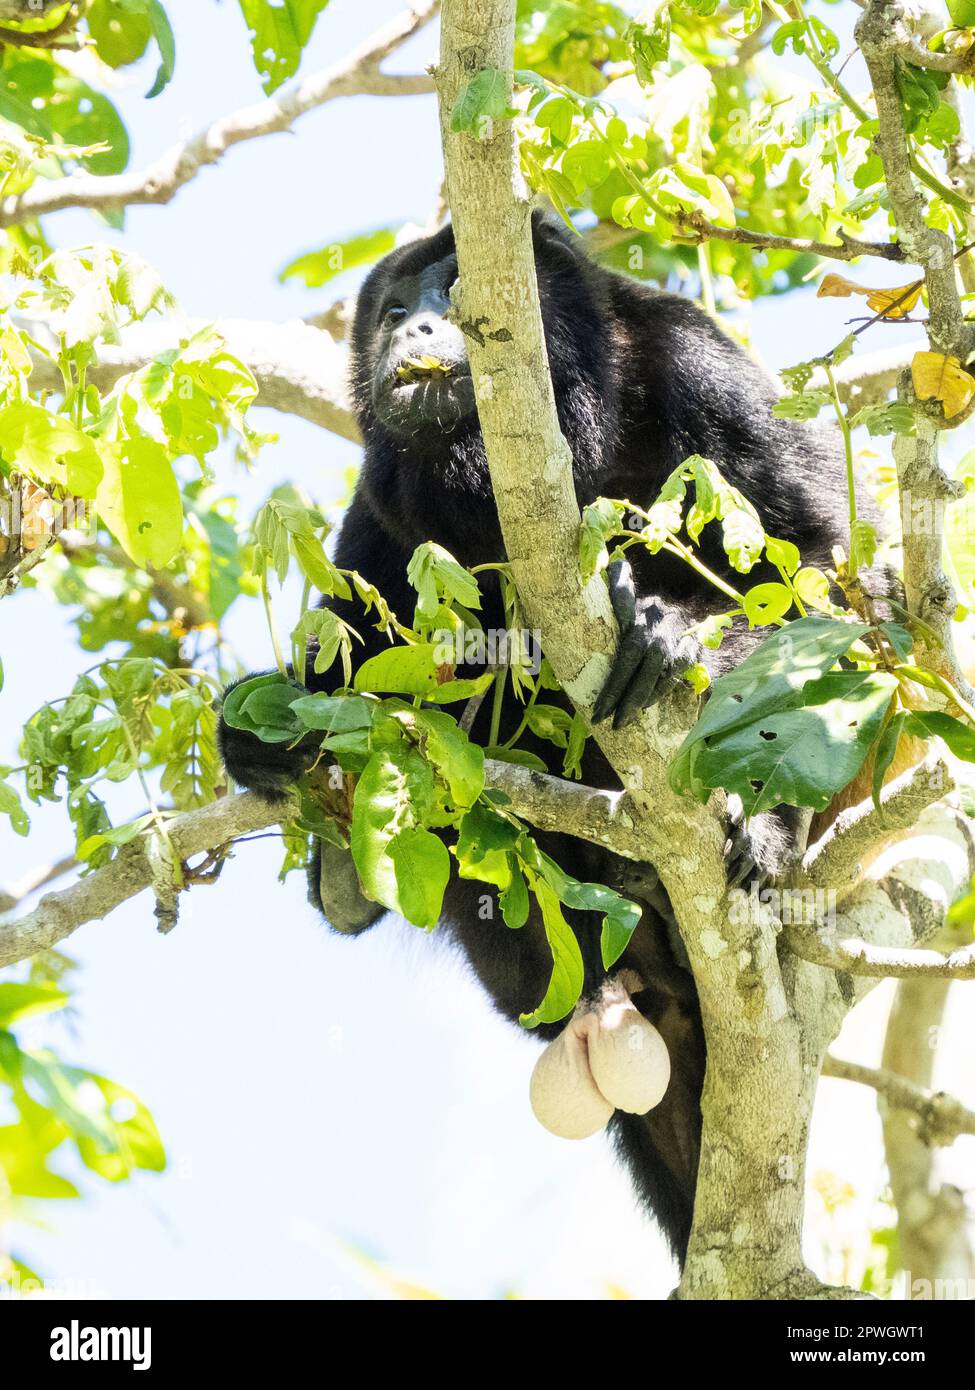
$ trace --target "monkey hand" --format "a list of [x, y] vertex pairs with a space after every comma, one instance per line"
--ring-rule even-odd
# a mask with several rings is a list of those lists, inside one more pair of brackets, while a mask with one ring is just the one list
[[596, 701], [593, 712], [593, 723], [598, 723], [612, 715], [614, 728], [619, 729], [633, 721], [642, 710], [657, 702], [677, 685], [685, 671], [699, 659], [699, 647], [694, 639], [684, 634], [685, 625], [680, 613], [655, 599], [637, 602], [630, 565], [624, 560], [612, 560], [606, 572], [612, 606], [621, 632], [620, 645], [610, 674]]
[[[303, 773], [307, 772], [318, 756], [321, 740], [321, 734], [311, 734], [296, 744], [265, 742], [252, 732], [232, 726], [221, 713], [218, 731], [218, 741], [225, 768], [236, 785], [272, 797], [279, 797], [288, 791]], [[224, 692], [224, 700], [233, 688], [242, 682], [236, 682]]]

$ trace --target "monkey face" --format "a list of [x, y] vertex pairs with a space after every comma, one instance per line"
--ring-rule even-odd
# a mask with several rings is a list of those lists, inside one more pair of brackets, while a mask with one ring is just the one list
[[452, 254], [411, 274], [403, 274], [391, 282], [373, 309], [372, 335], [374, 367], [369, 385], [372, 409], [380, 423], [393, 435], [408, 439], [433, 428], [448, 434], [475, 411], [473, 384], [462, 331], [446, 317], [450, 307], [450, 290], [457, 277], [457, 257]]

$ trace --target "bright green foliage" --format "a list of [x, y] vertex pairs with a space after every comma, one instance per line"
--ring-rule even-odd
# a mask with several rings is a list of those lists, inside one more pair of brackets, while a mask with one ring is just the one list
[[[0, 1225], [25, 1213], [36, 1199], [77, 1199], [80, 1189], [58, 1171], [58, 1160], [71, 1147], [84, 1167], [101, 1179], [113, 1183], [127, 1180], [137, 1171], [161, 1172], [167, 1160], [153, 1117], [138, 1096], [120, 1084], [93, 1071], [67, 1064], [49, 1047], [26, 1046], [18, 1040], [17, 1029], [23, 1021], [64, 1009], [71, 1000], [63, 979], [71, 964], [64, 957], [52, 956], [37, 962], [29, 980], [0, 982], [0, 1102], [9, 1115], [0, 1126]], [[23, 1263], [0, 1252], [0, 1286], [22, 1287], [26, 1279], [38, 1279]]]
[[289, 262], [279, 273], [281, 283], [296, 278], [300, 279], [308, 289], [319, 289], [336, 276], [350, 270], [372, 264], [393, 249], [395, 244], [395, 231], [391, 228], [383, 228], [363, 234], [329, 245], [318, 251], [304, 254]]
[[297, 71], [303, 50], [308, 42], [319, 16], [328, 4], [328, 0], [240, 0], [241, 11], [250, 30], [254, 63], [268, 93], [273, 92]]

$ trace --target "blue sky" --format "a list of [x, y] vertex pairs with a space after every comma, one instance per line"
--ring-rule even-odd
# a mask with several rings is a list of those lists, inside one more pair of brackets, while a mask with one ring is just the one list
[[[613, 1283], [638, 1296], [664, 1296], [672, 1284], [671, 1265], [600, 1138], [569, 1145], [542, 1132], [528, 1110], [528, 1079], [538, 1045], [493, 1016], [461, 965], [434, 939], [390, 919], [356, 942], [329, 935], [306, 904], [298, 876], [277, 884], [278, 844], [265, 839], [242, 847], [214, 888], [193, 890], [173, 935], [159, 937], [145, 896], [74, 935], [67, 948], [81, 965], [77, 1017], [54, 1035], [65, 1053], [130, 1085], [150, 1104], [170, 1151], [169, 1171], [116, 1190], [85, 1182], [91, 1198], [45, 1211], [51, 1230], [23, 1229], [16, 1244], [27, 1259], [73, 1291], [137, 1297], [384, 1297], [384, 1285], [348, 1251], [351, 1244], [447, 1296], [484, 1298], [512, 1289], [534, 1298], [599, 1297]], [[276, 272], [295, 255], [371, 227], [427, 218], [440, 181], [440, 157], [435, 102], [426, 97], [390, 102], [363, 97], [334, 103], [302, 120], [294, 133], [245, 144], [183, 189], [169, 208], [133, 208], [120, 241], [154, 264], [190, 316], [283, 319], [309, 313], [336, 296], [276, 284]], [[159, 99], [143, 101], [153, 64], [117, 97], [129, 121], [136, 167], [210, 120], [262, 96], [237, 5], [203, 0], [168, 0], [179, 43], [176, 78]], [[14, 761], [16, 729], [39, 703], [64, 691], [91, 657], [76, 650], [68, 616], [37, 593], [4, 604], [0, 635], [9, 680], [0, 698], [0, 760]], [[249, 514], [275, 483], [294, 478], [325, 502], [338, 496], [357, 449], [307, 424], [260, 411], [255, 423], [280, 435], [251, 474], [222, 472]], [[755, 308], [751, 321], [756, 345], [774, 366], [820, 351], [835, 339], [835, 309], [807, 294]], [[337, 58], [400, 8], [393, 0], [332, 0], [306, 55], [303, 72]], [[63, 811], [43, 809], [27, 843], [0, 830], [0, 881], [64, 851]], [[837, 1142], [852, 1123], [844, 1102], [822, 1138], [825, 1161], [875, 1184], [878, 1160], [874, 1133], [868, 1126], [856, 1161]], [[236, 605], [228, 633], [248, 664], [268, 665], [268, 643], [259, 604]], [[52, 220], [50, 230], [61, 246], [104, 236], [101, 226], [72, 212]], [[389, 66], [413, 72], [435, 56], [432, 30], [403, 50]]]

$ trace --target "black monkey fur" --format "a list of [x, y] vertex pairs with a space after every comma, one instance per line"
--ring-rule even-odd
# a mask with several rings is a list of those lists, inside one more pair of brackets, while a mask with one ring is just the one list
[[[581, 506], [602, 495], [650, 506], [670, 471], [691, 454], [705, 455], [757, 506], [768, 532], [798, 544], [805, 563], [828, 565], [831, 547], [845, 535], [845, 480], [838, 434], [831, 429], [772, 418], [775, 388], [770, 378], [695, 304], [592, 264], [570, 232], [536, 215], [533, 232], [546, 343], [561, 427], [572, 450], [576, 491]], [[369, 275], [359, 296], [352, 336], [354, 400], [366, 448], [361, 475], [337, 541], [336, 563], [361, 572], [408, 622], [416, 600], [405, 574], [414, 547], [434, 539], [467, 567], [505, 557], [477, 415], [462, 330], [444, 317], [457, 268], [451, 227], [390, 253]], [[555, 859], [580, 880], [610, 883], [648, 901], [642, 919], [617, 967], [633, 969], [646, 986], [634, 1002], [662, 1033], [670, 1051], [673, 1078], [663, 1102], [644, 1117], [617, 1112], [609, 1126], [641, 1196], [682, 1259], [690, 1230], [698, 1158], [705, 1049], [694, 985], [649, 871], [643, 878], [609, 852], [564, 836], [544, 835], [538, 838]], [[681, 560], [630, 550], [638, 595], [637, 621], [625, 639], [596, 713], [622, 722], [666, 692], [697, 653], [685, 630], [715, 608], [715, 591]], [[476, 904], [486, 885], [453, 878], [445, 899], [443, 927], [459, 945], [499, 1011], [512, 1020], [536, 1006], [547, 986], [552, 960], [536, 910], [521, 931], [479, 917]], [[228, 773], [241, 785], [272, 794], [295, 777], [303, 757], [222, 724], [221, 742]], [[769, 872], [787, 845], [788, 820], [772, 814], [756, 829], [747, 863]], [[596, 915], [570, 912], [586, 966], [585, 992], [594, 993], [604, 979]], [[355, 651], [364, 660], [388, 644], [356, 603], [329, 601], [366, 639]], [[757, 639], [738, 627], [706, 661], [716, 674], [738, 663]], [[582, 770], [587, 783], [609, 788], [620, 785], [593, 740], [588, 741]], [[718, 573], [730, 574], [713, 525], [702, 534], [701, 558]], [[403, 361], [430, 355], [450, 368], [450, 376], [396, 373]], [[497, 591], [484, 583], [484, 629], [504, 627]], [[315, 675], [310, 660], [305, 682], [312, 689], [335, 688], [338, 674]], [[520, 707], [505, 706], [501, 737], [518, 723]], [[552, 746], [540, 741], [531, 747], [559, 772]], [[310, 874], [312, 897], [321, 908], [318, 866]], [[476, 723], [472, 737], [487, 742], [486, 724]], [[557, 1036], [563, 1024], [539, 1028], [542, 1037]]]

